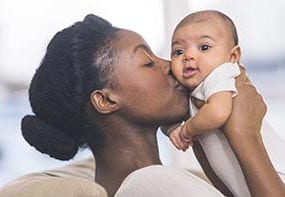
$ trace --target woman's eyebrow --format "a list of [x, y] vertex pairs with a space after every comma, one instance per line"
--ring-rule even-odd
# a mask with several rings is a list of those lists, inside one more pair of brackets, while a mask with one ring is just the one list
[[146, 51], [147, 53], [152, 54], [152, 52], [149, 47], [144, 44], [139, 44], [141, 45], [138, 45], [134, 48], [133, 53], [134, 54], [140, 49], [142, 49]]

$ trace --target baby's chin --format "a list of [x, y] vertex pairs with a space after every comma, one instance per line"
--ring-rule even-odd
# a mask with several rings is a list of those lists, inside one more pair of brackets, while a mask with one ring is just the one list
[[192, 91], [196, 88], [198, 87], [199, 83], [192, 83], [194, 82], [190, 83], [189, 82], [187, 83], [181, 84], [189, 90]]

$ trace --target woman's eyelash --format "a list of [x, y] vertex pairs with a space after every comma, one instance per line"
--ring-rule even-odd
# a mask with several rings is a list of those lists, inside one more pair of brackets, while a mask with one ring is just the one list
[[150, 62], [146, 64], [145, 65], [145, 66], [150, 67], [154, 66], [154, 62]]

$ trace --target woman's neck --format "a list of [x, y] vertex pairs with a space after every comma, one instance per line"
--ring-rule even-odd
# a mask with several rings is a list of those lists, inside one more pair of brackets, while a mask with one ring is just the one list
[[124, 131], [118, 129], [110, 135], [108, 135], [104, 141], [105, 146], [100, 148], [100, 150], [96, 149], [96, 147], [91, 147], [96, 159], [96, 182], [102, 185], [107, 191], [110, 196], [113, 196], [121, 184], [124, 179], [132, 172], [138, 169], [151, 165], [157, 164], [161, 164], [159, 157], [159, 155], [155, 128], [151, 133], [149, 129], [137, 131], [137, 129], [133, 130], [124, 128]]

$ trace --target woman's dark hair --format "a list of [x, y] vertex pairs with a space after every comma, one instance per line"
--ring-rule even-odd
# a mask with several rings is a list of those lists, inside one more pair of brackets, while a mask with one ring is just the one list
[[47, 48], [46, 54], [35, 74], [32, 80], [29, 91], [29, 97], [32, 109], [35, 115], [27, 115], [23, 118], [21, 127], [23, 136], [28, 143], [36, 148], [40, 152], [48, 154], [56, 159], [65, 160], [71, 159], [77, 152], [79, 147], [88, 141], [86, 133], [88, 121], [85, 115], [85, 111], [86, 105], [89, 101], [90, 93], [95, 89], [100, 89], [104, 87], [108, 81], [108, 75], [112, 70], [112, 64], [115, 59], [115, 50], [112, 44], [115, 34], [118, 29], [114, 27], [107, 21], [95, 15], [87, 15], [84, 20], [73, 25], [57, 33], [50, 42]]

